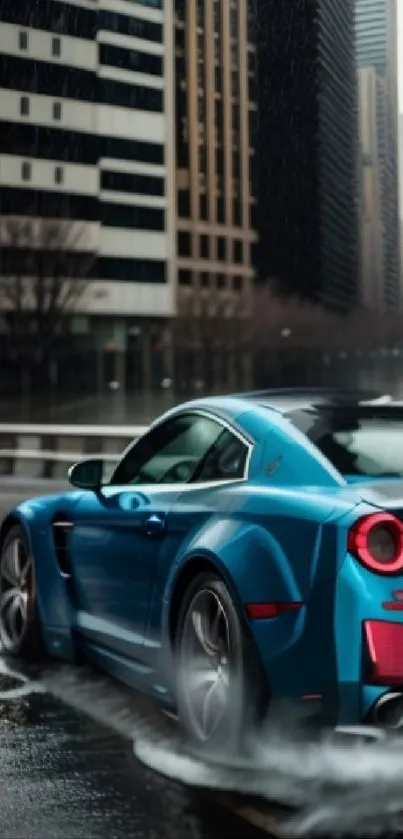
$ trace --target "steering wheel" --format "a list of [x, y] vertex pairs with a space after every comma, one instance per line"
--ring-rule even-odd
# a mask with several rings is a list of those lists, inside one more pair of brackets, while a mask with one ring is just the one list
[[156, 479], [153, 477], [140, 470], [137, 474], [135, 478], [131, 483], [134, 485], [138, 483], [143, 484], [152, 484], [156, 483]]
[[172, 465], [160, 479], [161, 483], [184, 483], [188, 482], [193, 473], [195, 466], [194, 462], [190, 460], [185, 460]]

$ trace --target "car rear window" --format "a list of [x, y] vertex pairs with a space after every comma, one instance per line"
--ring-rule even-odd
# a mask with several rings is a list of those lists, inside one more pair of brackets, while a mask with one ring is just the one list
[[383, 409], [357, 407], [351, 408], [338, 408], [326, 406], [320, 406], [310, 409], [293, 411], [287, 414], [292, 423], [309, 438], [341, 474], [348, 476], [358, 475], [380, 477], [403, 477], [403, 412], [401, 408], [395, 410], [391, 408]]

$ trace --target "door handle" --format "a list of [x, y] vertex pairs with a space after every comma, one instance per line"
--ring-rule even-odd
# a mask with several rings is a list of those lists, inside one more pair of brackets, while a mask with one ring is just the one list
[[153, 514], [147, 517], [144, 523], [144, 527], [145, 531], [148, 536], [157, 536], [163, 533], [165, 526], [165, 518], [157, 514]]

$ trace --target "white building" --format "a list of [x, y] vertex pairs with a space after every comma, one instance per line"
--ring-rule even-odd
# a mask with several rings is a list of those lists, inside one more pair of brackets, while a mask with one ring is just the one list
[[144, 366], [149, 369], [149, 343], [175, 313], [176, 297], [174, 168], [173, 33], [172, 0], [50, 0], [31, 3], [14, 0], [0, 0], [0, 186], [1, 214], [40, 216], [45, 205], [47, 215], [67, 215], [85, 229], [86, 247], [94, 248], [97, 256], [96, 276], [89, 284], [73, 324], [76, 331], [93, 334], [101, 346], [108, 344], [116, 351], [115, 373], [122, 378], [125, 374], [119, 359], [127, 347], [128, 335], [141, 336]]

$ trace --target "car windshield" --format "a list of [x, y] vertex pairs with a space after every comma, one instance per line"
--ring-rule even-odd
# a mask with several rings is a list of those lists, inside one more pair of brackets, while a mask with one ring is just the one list
[[305, 433], [340, 473], [346, 476], [403, 477], [403, 413], [401, 409], [395, 411], [390, 409], [381, 411], [358, 408], [351, 409], [341, 408], [325, 407], [291, 412], [288, 416], [295, 426]]

